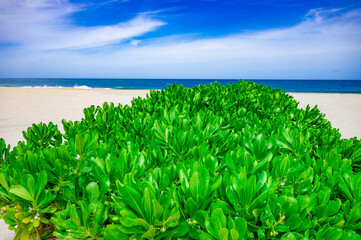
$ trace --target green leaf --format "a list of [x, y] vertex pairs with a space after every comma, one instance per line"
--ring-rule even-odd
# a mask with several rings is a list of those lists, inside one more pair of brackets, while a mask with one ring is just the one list
[[28, 191], [23, 186], [19, 185], [12, 185], [9, 190], [9, 193], [13, 194], [25, 200], [27, 200], [33, 202], [34, 200]]
[[143, 199], [142, 197], [143, 204], [143, 208], [145, 212], [146, 217], [147, 217], [146, 219], [151, 222], [154, 222], [154, 216], [152, 211], [153, 209], [152, 204], [152, 200], [153, 200], [151, 196], [152, 194], [150, 192], [151, 190], [147, 187], [145, 187], [144, 192]]
[[89, 202], [93, 202], [93, 201], [98, 199], [99, 197], [99, 187], [97, 183], [93, 182], [92, 182], [87, 185], [86, 190], [88, 196]]
[[76, 205], [73, 204], [71, 207], [70, 216], [72, 221], [76, 226], [80, 227], [81, 225], [80, 219], [77, 211]]
[[320, 205], [327, 204], [330, 198], [331, 194], [331, 189], [325, 187], [323, 190], [318, 193], [318, 197], [319, 203]]
[[213, 240], [216, 238], [214, 238], [208, 234], [202, 231], [199, 237], [200, 240]]
[[79, 135], [76, 135], [75, 143], [75, 147], [76, 153], [77, 154], [81, 156], [83, 153], [85, 146], [85, 141], [83, 137]]
[[334, 201], [330, 201], [325, 211], [324, 215], [328, 217], [329, 217], [336, 214], [339, 210], [341, 206], [341, 201], [338, 199]]
[[231, 229], [230, 232], [230, 238], [231, 240], [235, 240], [239, 239], [239, 234], [235, 229]]
[[168, 239], [172, 239], [181, 237], [187, 234], [190, 230], [190, 226], [187, 221], [184, 221], [180, 223], [180, 224], [173, 228], [169, 229], [168, 229], [162, 234], [157, 238], [159, 239], [163, 239], [167, 237], [171, 237]]
[[3, 186], [6, 191], [9, 191], [9, 186], [7, 181], [6, 180], [4, 173], [1, 173], [0, 176], [0, 182], [1, 186]]
[[198, 172], [194, 172], [190, 180], [190, 188], [193, 198], [194, 200], [195, 198], [196, 203], [198, 202], [201, 197], [202, 199], [202, 195], [204, 191], [203, 179], [200, 173]]
[[103, 176], [99, 178], [100, 186], [100, 196], [104, 196], [108, 191], [110, 187], [110, 180], [108, 176]]
[[262, 169], [264, 165], [272, 160], [273, 156], [272, 152], [268, 152], [270, 153], [254, 167], [252, 171], [252, 174], [255, 174], [258, 170]]
[[258, 179], [258, 181], [256, 187], [255, 192], [257, 192], [263, 187], [267, 180], [267, 173], [264, 171], [262, 171]]
[[207, 212], [203, 210], [200, 210], [196, 212], [194, 216], [197, 223], [204, 229], [206, 229], [206, 222], [209, 217], [208, 218], [208, 214]]
[[136, 221], [137, 217], [133, 212], [123, 209], [125, 210], [120, 210], [119, 214], [120, 216], [120, 222], [126, 227], [132, 227], [140, 225], [139, 222]]
[[223, 228], [218, 231], [218, 236], [220, 240], [228, 240], [228, 236], [229, 230], [227, 228]]
[[33, 224], [33, 226], [37, 228], [38, 226], [39, 228], [40, 223], [39, 219], [34, 219]]
[[340, 190], [343, 192], [350, 201], [354, 202], [354, 200], [349, 188], [346, 183], [343, 179], [341, 179], [339, 185]]
[[152, 200], [153, 206], [154, 211], [153, 209], [153, 211], [155, 216], [155, 220], [156, 218], [157, 220], [161, 218], [160, 217], [163, 215], [164, 211], [164, 207], [163, 209], [162, 205], [160, 205], [156, 199], [154, 199]]
[[120, 225], [114, 224], [108, 224], [105, 229], [104, 236], [106, 240], [123, 239], [129, 239], [129, 236], [123, 233], [120, 229]]
[[21, 220], [21, 221], [26, 224], [30, 222], [32, 220], [32, 216], [28, 216], [24, 218]]
[[156, 229], [154, 228], [152, 228], [150, 229], [142, 235], [142, 238], [150, 239], [154, 239], [155, 233], [156, 233]]
[[298, 228], [302, 223], [302, 221], [297, 213], [293, 214], [290, 214], [290, 215], [286, 217], [285, 222], [285, 224], [289, 226], [291, 230], [294, 230]]
[[123, 199], [128, 205], [145, 219], [144, 213], [143, 212], [141, 208], [141, 197], [139, 193], [129, 186], [121, 184], [119, 181], [116, 181], [118, 190], [121, 195]]
[[281, 239], [282, 240], [298, 240], [298, 237], [293, 233], [287, 233], [283, 235]]
[[37, 200], [40, 194], [45, 187], [47, 183], [48, 179], [48, 176], [45, 170], [41, 170], [38, 174], [37, 176], [36, 191], [36, 200]]
[[30, 174], [25, 174], [27, 175], [22, 176], [21, 181], [22, 182], [22, 186], [26, 186], [26, 188], [30, 194], [31, 198], [34, 199], [35, 199], [35, 191], [36, 193], [35, 185], [35, 181], [34, 177]]
[[237, 231], [240, 237], [245, 237], [247, 233], [247, 223], [245, 219], [239, 217], [234, 220], [236, 228]]
[[215, 230], [220, 230], [227, 227], [227, 221], [226, 217], [223, 213], [222, 209], [218, 208], [218, 209], [213, 210], [211, 220], [212, 218], [212, 223], [215, 228]]
[[89, 227], [90, 219], [90, 213], [88, 204], [84, 201], [81, 201], [79, 202], [80, 206], [81, 213], [83, 226], [88, 227], [89, 229], [90, 225]]
[[193, 216], [195, 213], [199, 208], [199, 207], [194, 200], [190, 197], [189, 197], [187, 201], [185, 203], [185, 209], [189, 216]]

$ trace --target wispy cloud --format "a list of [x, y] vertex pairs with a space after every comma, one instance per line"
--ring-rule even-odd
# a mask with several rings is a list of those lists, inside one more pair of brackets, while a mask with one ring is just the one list
[[78, 26], [71, 22], [69, 16], [73, 13], [84, 10], [84, 6], [80, 5], [76, 5], [64, 0], [2, 0], [0, 7], [0, 43], [14, 43], [26, 47], [46, 50], [63, 49], [80, 49], [96, 47], [117, 43], [146, 33], [152, 31], [166, 23], [152, 18], [147, 14], [139, 14], [133, 19], [113, 25], [107, 26], [84, 27]]
[[[57, 11], [62, 27], [44, 24], [39, 30], [38, 37], [32, 37], [31, 33], [25, 41], [15, 37], [23, 46], [31, 46], [25, 54], [22, 48], [9, 50], [0, 57], [0, 71], [3, 75], [18, 77], [24, 76], [43, 77], [145, 77], [212, 78], [312, 78], [317, 75], [326, 78], [361, 78], [361, 9], [349, 11], [342, 9], [313, 9], [308, 12], [302, 22], [291, 27], [232, 34], [227, 36], [210, 38], [200, 38], [199, 35], [169, 36], [162, 38], [135, 40], [135, 37], [155, 29], [165, 23], [152, 18], [145, 14], [127, 22], [116, 25], [90, 28], [83, 28], [67, 23], [65, 16], [73, 11], [78, 11], [78, 6], [74, 6], [66, 2], [61, 2], [60, 7]], [[91, 51], [78, 50], [97, 46], [105, 46]], [[50, 32], [53, 37], [49, 38], [41, 35]], [[127, 40], [131, 40], [114, 46], [110, 44]]]

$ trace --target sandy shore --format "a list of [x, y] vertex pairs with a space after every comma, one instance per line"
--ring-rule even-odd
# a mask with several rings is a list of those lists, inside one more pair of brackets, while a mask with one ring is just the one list
[[[101, 105], [105, 102], [110, 102], [119, 103], [123, 105], [130, 104], [131, 99], [138, 96], [145, 97], [149, 90], [118, 90], [96, 89], [73, 89], [39, 88], [12, 88], [0, 87], [0, 137], [5, 139], [7, 144], [16, 145], [18, 141], [23, 140], [22, 131], [27, 129], [33, 123], [37, 123], [42, 122], [47, 123], [51, 121], [55, 124], [61, 125], [61, 119], [74, 120], [80, 120], [83, 116], [83, 109], [92, 105]], [[303, 93], [290, 93], [295, 99], [299, 101], [301, 107], [318, 105], [319, 109], [326, 114], [326, 118], [331, 121], [333, 127], [339, 128], [343, 138], [357, 137], [361, 139], [361, 94], [325, 94]], [[8, 240], [13, 239], [13, 233], [7, 229], [7, 226], [1, 221], [0, 226], [1, 240]]]
[[51, 121], [62, 129], [61, 119], [76, 121], [74, 120], [80, 120], [84, 116], [83, 109], [92, 105], [101, 105], [105, 102], [112, 102], [117, 105], [119, 103], [123, 105], [130, 104], [132, 98], [139, 96], [144, 98], [149, 92], [149, 90], [121, 90], [99, 89], [76, 89], [40, 88], [14, 88], [0, 87], [0, 137], [5, 139], [7, 143], [12, 146], [16, 145], [19, 140], [23, 140], [22, 131], [25, 130], [33, 124], [42, 122], [47, 123]]
[[[83, 116], [83, 109], [92, 105], [101, 105], [105, 102], [110, 102], [119, 103], [123, 105], [129, 104], [132, 98], [138, 96], [145, 97], [149, 90], [121, 90], [99, 89], [68, 89], [46, 88], [14, 88], [0, 87], [0, 137], [5, 139], [8, 144], [15, 146], [19, 140], [23, 140], [22, 131], [27, 129], [33, 123], [38, 123], [43, 122], [47, 123], [51, 121], [56, 124], [61, 128], [61, 119], [74, 120], [80, 120]], [[361, 94], [339, 94], [289, 93], [299, 101], [301, 107], [318, 105], [319, 109], [326, 114], [326, 118], [331, 121], [333, 127], [339, 128], [343, 138], [356, 137], [361, 138]]]
[[359, 140], [361, 137], [361, 94], [342, 94], [320, 93], [290, 93], [296, 100], [300, 102], [300, 107], [304, 108], [308, 105], [313, 106], [317, 105], [322, 113], [326, 114], [325, 118], [331, 122], [332, 127], [339, 129], [341, 134], [342, 138], [348, 138], [357, 137]]

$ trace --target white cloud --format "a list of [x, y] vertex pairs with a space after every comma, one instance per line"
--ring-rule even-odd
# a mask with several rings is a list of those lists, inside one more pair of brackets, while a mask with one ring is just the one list
[[[184, 40], [175, 38], [177, 40], [167, 42], [159, 40], [151, 41], [136, 49], [131, 48], [127, 49], [122, 49], [106, 56], [121, 60], [120, 56], [127, 56], [126, 63], [142, 64], [183, 63], [206, 62], [225, 60], [249, 59], [253, 58], [262, 59], [274, 57], [282, 57], [309, 56], [321, 54], [331, 54], [338, 53], [343, 54], [349, 52], [361, 50], [361, 26], [357, 24], [361, 17], [361, 11], [358, 10], [352, 19], [346, 16], [351, 14], [347, 13], [331, 18], [324, 16], [321, 22], [315, 18], [309, 18], [303, 22], [295, 26], [289, 28], [265, 30], [251, 33], [241, 34], [236, 34], [223, 37], [200, 39], [188, 39]], [[103, 58], [104, 55], [100, 53], [95, 55]]]
[[107, 26], [85, 27], [81, 27], [74, 24], [68, 19], [69, 15], [75, 12], [83, 10], [81, 5], [75, 5], [70, 3], [66, 0], [3, 0], [0, 6], [0, 42], [19, 44], [26, 47], [46, 50], [63, 49], [80, 49], [96, 47], [117, 43], [148, 32], [153, 31], [157, 28], [165, 24], [164, 22], [150, 18], [147, 14], [141, 14], [129, 21]]
[[141, 42], [141, 40], [138, 40], [134, 39], [130, 41], [130, 44], [134, 46], [138, 46]]
[[143, 34], [154, 30], [158, 27], [165, 24], [163, 22], [151, 19], [143, 15], [140, 15], [135, 18], [127, 22], [109, 26], [93, 27], [78, 27], [60, 30], [59, 30], [51, 35], [50, 39], [44, 39], [45, 41], [40, 40], [32, 46], [39, 48], [50, 49], [62, 49], [66, 48], [73, 49], [80, 49], [98, 47], [120, 42], [134, 37], [143, 35]]
[[[52, 41], [57, 48], [44, 43], [47, 49], [59, 49], [54, 51], [29, 50], [25, 53], [20, 47], [17, 51], [7, 51], [0, 59], [0, 70], [3, 76], [21, 77], [25, 76], [40, 77], [151, 77], [180, 78], [346, 78], [350, 79], [361, 78], [361, 9], [350, 11], [339, 9], [324, 10], [320, 9], [313, 9], [306, 15], [304, 21], [292, 27], [234, 34], [227, 36], [201, 39], [195, 35], [177, 36], [168, 36], [162, 39], [144, 39], [139, 46], [137, 40], [133, 40], [129, 43], [102, 48], [98, 48], [94, 51], [77, 51], [76, 48], [96, 46], [95, 42], [106, 44], [112, 43], [112, 39], [123, 39], [123, 37], [105, 38], [92, 42], [80, 37], [73, 41]], [[163, 24], [151, 19], [145, 19], [141, 16], [132, 23], [124, 23], [130, 30], [132, 25], [142, 26], [146, 29], [152, 29]], [[98, 35], [97, 31], [101, 32], [101, 36], [108, 36], [107, 31], [118, 32], [113, 29], [121, 26], [111, 26], [90, 29], [86, 27], [87, 35], [94, 36]], [[131, 33], [128, 38], [132, 40], [136, 33]], [[142, 28], [137, 32], [146, 32]], [[76, 31], [81, 32], [77, 26]], [[37, 45], [32, 41], [33, 46]]]

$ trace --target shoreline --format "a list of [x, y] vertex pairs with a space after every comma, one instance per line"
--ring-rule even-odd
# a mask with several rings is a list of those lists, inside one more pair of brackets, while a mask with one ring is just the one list
[[[44, 85], [46, 86], [0, 86], [0, 88], [15, 88], [36, 89], [66, 89], [87, 90], [128, 90], [132, 91], [145, 90], [149, 91], [152, 90], [158, 91], [164, 89], [162, 88], [157, 89], [141, 88], [105, 88], [91, 87], [84, 85], [76, 86], [72, 87], [54, 86], [48, 86]], [[286, 93], [291, 94], [296, 93], [296, 94], [300, 93], [311, 94], [361, 94], [361, 91], [345, 91], [341, 92], [337, 91], [325, 91], [321, 92], [313, 91], [285, 91]], [[358, 80], [353, 80], [356, 81], [360, 81]]]
[[[149, 90], [147, 91], [153, 90], [158, 91], [163, 89], [158, 89], [140, 88], [97, 88], [89, 87], [85, 85], [83, 86], [70, 87], [54, 86], [20, 86], [22, 87], [16, 86], [0, 86], [0, 88], [16, 88], [35, 89], [65, 89], [84, 90], [132, 90], [136, 91], [141, 90]], [[361, 95], [361, 92], [360, 93]]]

